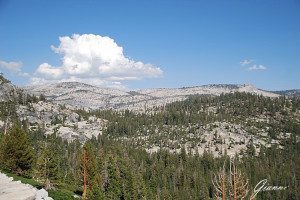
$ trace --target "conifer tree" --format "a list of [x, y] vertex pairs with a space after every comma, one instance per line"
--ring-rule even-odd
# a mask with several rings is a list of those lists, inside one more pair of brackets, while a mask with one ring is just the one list
[[1, 147], [2, 161], [5, 168], [10, 171], [19, 175], [30, 175], [33, 166], [35, 155], [34, 157], [34, 152], [31, 144], [30, 143], [27, 133], [23, 130], [22, 129], [19, 124], [15, 124], [7, 134], [5, 134], [3, 138], [1, 143]]
[[52, 180], [53, 182], [56, 178], [57, 179], [59, 163], [58, 165], [58, 159], [55, 153], [55, 149], [51, 148], [51, 144], [45, 143], [44, 143], [38, 158], [37, 161], [36, 167], [37, 171], [37, 175], [44, 181], [44, 186], [46, 190], [51, 189], [52, 185]]
[[93, 187], [96, 183], [95, 184], [95, 180], [97, 180], [97, 176], [99, 175], [96, 170], [96, 162], [95, 157], [93, 153], [93, 146], [88, 142], [83, 146], [82, 150], [81, 159], [81, 170], [83, 185], [83, 199], [87, 199], [88, 189]]

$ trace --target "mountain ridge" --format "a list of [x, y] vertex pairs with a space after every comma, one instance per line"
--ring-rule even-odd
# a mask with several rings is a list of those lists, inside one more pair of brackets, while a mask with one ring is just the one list
[[275, 93], [280, 95], [284, 95], [290, 97], [300, 97], [300, 89], [292, 89], [290, 90], [286, 90], [272, 91]]
[[[202, 154], [206, 151], [210, 151], [213, 156], [217, 157], [223, 154], [224, 144], [228, 155], [233, 155], [246, 149], [248, 144], [253, 142], [259, 152], [260, 146], [269, 147], [273, 144], [281, 144], [280, 142], [291, 135], [290, 133], [297, 129], [299, 120], [299, 113], [297, 109], [299, 99], [277, 98], [268, 97], [279, 97], [279, 95], [261, 90], [251, 85], [212, 85], [188, 88], [162, 89], [149, 89], [137, 91], [121, 91], [117, 89], [100, 88], [80, 83], [69, 82], [67, 83], [52, 84], [31, 88], [21, 89], [17, 95], [10, 96], [14, 101], [1, 102], [3, 113], [1, 113], [0, 127], [5, 130], [15, 118], [25, 123], [29, 130], [34, 132], [41, 130], [46, 135], [54, 134], [69, 142], [76, 140], [82, 143], [103, 134], [114, 140], [127, 142], [138, 148], [143, 147], [148, 153], [154, 153], [160, 149], [164, 149], [174, 153], [179, 153], [182, 148], [190, 152]], [[78, 110], [77, 105], [90, 106], [96, 108], [111, 108], [111, 110], [88, 110]], [[18, 88], [10, 83], [0, 83], [0, 89], [8, 87], [5, 84]], [[117, 111], [127, 109], [134, 111], [146, 111], [142, 113], [126, 111], [124, 112]], [[290, 129], [285, 127], [288, 123], [292, 124]], [[277, 131], [272, 127], [280, 127]], [[285, 122], [280, 126], [283, 118]], [[45, 101], [45, 95], [49, 100]]]
[[122, 110], [127, 109], [135, 111], [145, 111], [146, 108], [152, 108], [158, 106], [162, 106], [168, 103], [184, 100], [193, 95], [208, 95], [217, 96], [223, 94], [237, 92], [247, 92], [261, 95], [269, 97], [279, 97], [280, 95], [272, 92], [259, 89], [252, 85], [244, 84], [212, 84], [200, 86], [196, 86], [176, 88], [154, 88], [134, 90], [123, 90], [112, 88], [102, 88], [100, 87], [78, 82], [59, 82], [61, 83], [56, 83], [34, 86], [29, 86], [22, 88], [31, 94], [38, 95], [44, 94], [46, 98], [55, 102], [81, 108], [98, 109], [117, 109]]

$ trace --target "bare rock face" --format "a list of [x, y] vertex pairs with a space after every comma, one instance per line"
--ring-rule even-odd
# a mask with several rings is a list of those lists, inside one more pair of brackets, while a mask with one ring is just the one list
[[[56, 103], [40, 101], [36, 103], [31, 103], [27, 106], [19, 105], [16, 112], [18, 116], [21, 121], [26, 121], [29, 129], [33, 131], [39, 128], [44, 129], [42, 130], [47, 136], [54, 133], [64, 139], [68, 141], [72, 141], [76, 139], [82, 142], [102, 134], [102, 131], [105, 129], [107, 121], [96, 117], [90, 117], [87, 119], [85, 119], [80, 116], [74, 111], [66, 107], [64, 107]], [[1, 120], [0, 122], [0, 128], [1, 126]]]
[[[16, 108], [16, 113], [21, 122], [23, 120], [31, 131], [36, 131], [40, 129], [44, 134], [55, 134], [68, 141], [72, 141], [76, 139], [82, 142], [102, 134], [102, 130], [104, 129], [107, 122], [105, 120], [94, 117], [90, 117], [89, 119], [84, 119], [75, 112], [72, 106], [63, 106], [59, 104], [59, 102], [46, 101], [32, 102], [20, 104], [20, 100], [24, 101], [28, 95], [28, 93], [14, 85], [0, 74], [0, 102], [9, 102], [7, 101], [15, 102]], [[58, 88], [55, 88], [52, 92], [48, 91], [48, 95], [59, 96], [63, 91], [67, 90], [71, 92], [74, 90], [89, 88], [89, 85], [79, 83], [74, 89], [74, 84], [70, 83], [70, 84], [57, 85]], [[10, 127], [12, 125], [9, 116], [4, 119], [0, 120], [0, 129], [6, 126]], [[94, 91], [102, 94], [111, 93], [111, 91], [99, 89], [99, 90]], [[79, 101], [84, 100], [85, 95], [75, 97]], [[116, 89], [114, 95], [120, 95]]]
[[42, 190], [38, 190], [35, 197], [35, 200], [54, 200], [50, 197], [48, 197], [48, 192], [44, 189], [40, 189]]
[[0, 102], [7, 101], [12, 101], [18, 97], [18, 92], [20, 89], [16, 87], [16, 86], [12, 84], [6, 79], [1, 75], [0, 76]]
[[145, 109], [154, 107], [155, 106], [161, 106], [172, 102], [185, 100], [187, 98], [192, 95], [210, 95], [215, 96], [227, 93], [240, 92], [246, 92], [271, 97], [278, 97], [279, 95], [274, 93], [261, 90], [251, 85], [237, 85], [233, 84], [211, 85], [198, 86], [194, 87], [172, 88], [166, 88], [148, 89], [132, 91], [126, 91], [110, 88], [102, 88], [81, 83], [73, 82], [63, 82], [61, 83], [26, 87], [25, 90], [32, 94], [37, 95], [44, 94], [48, 100], [51, 100], [57, 103], [83, 108], [98, 109], [109, 109], [109, 108], [121, 110], [128, 109], [134, 111], [145, 111]]
[[54, 200], [50, 197], [48, 197], [48, 193], [47, 191], [43, 189], [39, 190], [36, 188], [30, 185], [21, 183], [20, 181], [13, 181], [13, 178], [6, 175], [2, 173], [0, 173], [0, 200]]

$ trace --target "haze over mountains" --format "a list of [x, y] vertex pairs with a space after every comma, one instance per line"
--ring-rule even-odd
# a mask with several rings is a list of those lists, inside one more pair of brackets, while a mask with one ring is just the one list
[[176, 88], [165, 88], [147, 89], [131, 91], [127, 91], [110, 88], [102, 88], [78, 82], [63, 82], [61, 83], [24, 87], [29, 93], [37, 95], [43, 94], [48, 99], [58, 103], [84, 108], [99, 109], [120, 109], [122, 110], [127, 109], [137, 111], [142, 111], [147, 108], [151, 108], [155, 106], [161, 106], [172, 102], [185, 100], [187, 98], [192, 95], [208, 95], [217, 96], [223, 93], [244, 92], [261, 95], [268, 97], [277, 97], [285, 92], [276, 93], [262, 90], [255, 87], [255, 86], [243, 84], [239, 85], [235, 84], [219, 84], [190, 87]]

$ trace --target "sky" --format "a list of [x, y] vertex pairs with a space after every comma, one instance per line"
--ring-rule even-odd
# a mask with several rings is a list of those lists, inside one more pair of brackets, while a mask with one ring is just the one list
[[77, 81], [104, 87], [131, 89], [198, 86], [208, 84], [251, 84], [266, 90], [300, 89], [300, 0], [241, 0], [237, 1], [205, 0], [98, 0], [22, 0], [0, 0], [0, 72], [17, 85], [32, 85], [65, 81]]

